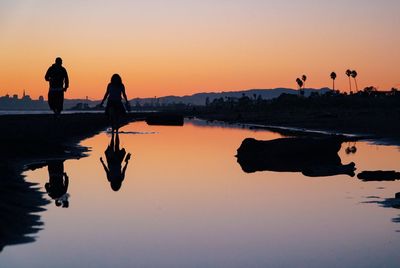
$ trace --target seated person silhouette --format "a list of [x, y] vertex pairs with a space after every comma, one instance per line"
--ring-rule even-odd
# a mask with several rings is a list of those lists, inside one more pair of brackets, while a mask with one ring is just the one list
[[[130, 153], [127, 154], [124, 148], [120, 149], [119, 146], [120, 146], [119, 135], [117, 131], [115, 135], [113, 131], [110, 143], [105, 151], [106, 160], [107, 162], [107, 166], [104, 162], [102, 157], [99, 158], [105, 171], [107, 176], [107, 179], [110, 183], [111, 188], [115, 191], [118, 191], [121, 187], [122, 183], [124, 179], [128, 163], [130, 159], [131, 155]], [[122, 169], [122, 162], [125, 161], [124, 167]]]
[[56, 206], [65, 208], [69, 208], [69, 203], [68, 198], [69, 196], [67, 192], [69, 183], [69, 179], [67, 175], [64, 171], [64, 160], [53, 160], [48, 162], [49, 182], [45, 184], [45, 188], [48, 194], [51, 198], [55, 200]]

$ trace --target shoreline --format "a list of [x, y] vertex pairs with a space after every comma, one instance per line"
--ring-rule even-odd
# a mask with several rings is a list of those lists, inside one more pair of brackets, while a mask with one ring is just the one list
[[400, 123], [395, 120], [391, 120], [385, 128], [380, 127], [382, 122], [378, 120], [372, 120], [366, 124], [364, 118], [359, 120], [353, 118], [347, 122], [338, 122], [334, 120], [326, 119], [316, 119], [312, 117], [306, 117], [294, 116], [290, 118], [279, 116], [274, 118], [271, 116], [259, 118], [253, 115], [247, 116], [242, 116], [242, 118], [238, 118], [237, 114], [206, 114], [200, 113], [192, 116], [200, 119], [213, 122], [218, 121], [233, 124], [238, 124], [246, 126], [252, 129], [263, 129], [276, 132], [285, 135], [301, 136], [306, 135], [316, 136], [321, 135], [342, 135], [351, 139], [364, 140], [368, 140], [374, 143], [382, 145], [389, 145], [400, 146]]
[[262, 129], [287, 135], [302, 136], [304, 135], [309, 136], [329, 136], [336, 135], [345, 137], [346, 140], [351, 141], [357, 141], [361, 140], [370, 142], [371, 143], [379, 145], [396, 146], [400, 146], [400, 139], [387, 137], [383, 137], [375, 136], [371, 134], [342, 132], [338, 131], [323, 129], [316, 129], [285, 126], [266, 125], [247, 123], [238, 123], [252, 129]]

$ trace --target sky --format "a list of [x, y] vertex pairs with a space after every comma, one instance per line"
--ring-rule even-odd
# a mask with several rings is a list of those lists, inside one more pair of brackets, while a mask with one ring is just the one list
[[48, 85], [44, 78], [45, 71], [59, 55], [70, 76], [70, 87], [65, 98], [78, 98], [101, 99], [113, 73], [121, 74], [129, 98], [174, 95], [188, 95], [199, 92], [233, 91], [256, 88], [296, 87], [296, 78], [304, 74], [308, 77], [306, 87], [333, 87], [329, 76], [332, 71], [337, 72], [336, 87], [342, 91], [349, 91], [349, 81], [344, 71], [354, 68], [358, 73], [357, 81], [360, 89], [372, 85], [384, 90], [400, 86], [400, 33], [400, 1], [396, 0], [226, 0], [125, 0], [0, 0], [0, 95], [19, 94], [24, 90], [35, 99], [42, 95], [47, 98]]

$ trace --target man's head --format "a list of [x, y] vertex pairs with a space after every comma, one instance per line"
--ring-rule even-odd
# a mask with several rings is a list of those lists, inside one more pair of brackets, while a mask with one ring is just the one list
[[55, 64], [60, 65], [62, 65], [62, 59], [59, 57], [58, 56], [55, 60]]

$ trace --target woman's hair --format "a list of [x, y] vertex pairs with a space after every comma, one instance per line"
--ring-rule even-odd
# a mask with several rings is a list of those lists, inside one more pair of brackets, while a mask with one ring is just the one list
[[119, 191], [120, 187], [121, 189], [122, 184], [122, 180], [112, 180], [110, 183], [110, 185], [113, 191]]
[[122, 80], [119, 74], [113, 74], [111, 78], [111, 82], [109, 83], [116, 85], [122, 85]]

